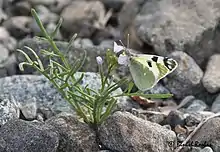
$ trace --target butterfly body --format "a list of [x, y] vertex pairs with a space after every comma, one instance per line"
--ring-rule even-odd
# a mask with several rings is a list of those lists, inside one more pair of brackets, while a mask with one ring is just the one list
[[155, 86], [158, 82], [160, 80], [175, 70], [177, 66], [177, 62], [174, 60], [170, 58], [160, 56], [143, 54], [132, 54], [129, 59], [129, 69], [130, 71], [135, 84], [140, 90], [145, 91]]

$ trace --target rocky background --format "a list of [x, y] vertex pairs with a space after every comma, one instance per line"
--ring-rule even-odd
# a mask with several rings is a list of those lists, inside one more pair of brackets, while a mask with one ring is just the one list
[[[216, 117], [206, 121], [200, 128], [196, 127], [204, 119], [220, 111], [220, 21], [220, 0], [214, 0], [111, 0], [17, 0], [0, 0], [0, 127], [0, 152], [170, 152], [174, 150], [184, 152], [220, 152], [220, 118]], [[18, 64], [25, 59], [20, 53], [16, 52], [17, 47], [26, 51], [24, 46], [29, 46], [40, 55], [45, 65], [47, 62], [39, 53], [40, 49], [50, 48], [47, 43], [33, 37], [42, 35], [30, 12], [31, 8], [35, 8], [47, 31], [53, 31], [60, 17], [64, 18], [63, 23], [55, 38], [61, 51], [65, 51], [68, 42], [73, 34], [78, 33], [78, 36], [68, 55], [69, 60], [72, 61], [82, 55], [83, 50], [87, 51], [88, 56], [82, 70], [87, 72], [83, 82], [97, 89], [99, 85], [99, 78], [95, 72], [97, 72], [96, 55], [104, 56], [106, 48], [113, 48], [113, 41], [122, 40], [126, 45], [126, 35], [130, 33], [130, 48], [140, 53], [155, 54], [175, 58], [179, 64], [176, 70], [147, 93], [172, 93], [175, 97], [165, 100], [149, 100], [141, 104], [127, 98], [121, 98], [118, 104], [120, 111], [116, 112], [103, 124], [99, 127], [99, 131], [95, 132], [86, 124], [79, 122], [76, 118], [71, 108], [44, 77], [39, 75], [32, 69], [27, 66], [24, 72], [19, 71]], [[184, 142], [193, 131], [197, 132], [190, 138], [189, 147], [185, 146], [178, 150], [177, 144]]]

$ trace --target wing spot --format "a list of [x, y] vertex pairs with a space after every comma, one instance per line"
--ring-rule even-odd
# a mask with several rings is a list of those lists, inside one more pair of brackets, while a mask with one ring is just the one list
[[156, 62], [158, 61], [158, 57], [157, 56], [153, 56], [152, 59], [155, 63]]
[[151, 67], [152, 67], [152, 63], [149, 61], [147, 61], [148, 66]]
[[164, 64], [170, 71], [176, 66], [174, 61], [173, 60], [173, 59], [166, 57], [165, 57], [163, 61], [164, 61]]

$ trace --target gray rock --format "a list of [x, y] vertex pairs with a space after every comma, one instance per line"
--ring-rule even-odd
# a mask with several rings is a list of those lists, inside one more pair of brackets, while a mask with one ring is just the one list
[[207, 110], [208, 108], [208, 107], [205, 102], [204, 102], [201, 100], [194, 100], [191, 105], [188, 106], [186, 110], [187, 111], [195, 112]]
[[49, 9], [53, 12], [59, 14], [60, 14], [62, 10], [72, 2], [71, 0], [56, 0], [54, 4], [53, 5], [49, 5]]
[[58, 115], [58, 116], [50, 118], [50, 119], [46, 121], [46, 123], [54, 127], [54, 131], [55, 131], [59, 133], [59, 146], [57, 150], [60, 152], [74, 151], [81, 152], [94, 152], [98, 151], [99, 147], [97, 142], [96, 141], [96, 135], [95, 131], [86, 124], [81, 122], [75, 117], [74, 116], [63, 113], [62, 113]]
[[188, 116], [184, 116], [187, 118], [184, 119], [186, 126], [189, 126], [190, 127], [198, 125], [202, 119], [202, 118], [200, 115], [198, 118], [198, 114], [192, 113], [188, 114], [186, 115]]
[[192, 104], [192, 103], [195, 99], [195, 97], [191, 95], [184, 97], [181, 101], [179, 105], [181, 105], [181, 108], [186, 108], [190, 105]]
[[101, 47], [108, 48], [112, 48], [113, 44], [113, 41], [111, 40], [104, 40], [98, 45]]
[[17, 63], [16, 59], [15, 54], [13, 54], [9, 56], [5, 61], [5, 63], [4, 61], [1, 65], [4, 70], [5, 68], [6, 73], [5, 71], [5, 77], [6, 75], [9, 76], [17, 74], [18, 70], [17, 72]]
[[145, 93], [148, 94], [170, 94], [170, 91], [166, 88], [160, 83], [158, 83], [151, 89], [146, 91]]
[[5, 27], [0, 27], [0, 34], [1, 32], [0, 39], [0, 44], [4, 45], [5, 49], [6, 48], [11, 52], [13, 52], [15, 50], [17, 43], [16, 39], [14, 39], [14, 38], [10, 36], [9, 32], [7, 31]]
[[173, 111], [170, 112], [165, 120], [165, 124], [169, 124], [172, 128], [177, 127], [175, 126], [179, 125], [181, 126], [185, 124], [184, 119], [184, 113], [181, 112], [177, 110]]
[[176, 136], [174, 132], [163, 127], [155, 123], [154, 123], [138, 118], [131, 114], [126, 112], [116, 112], [111, 116], [100, 126], [99, 131], [99, 138], [102, 144], [109, 149], [113, 151], [118, 151], [135, 152], [139, 151], [152, 152], [169, 152], [173, 150], [175, 145], [169, 145], [169, 142], [176, 142]]
[[7, 13], [6, 15], [5, 13], [1, 8], [0, 10], [0, 23], [2, 23], [6, 20], [8, 19]]
[[219, 91], [220, 89], [220, 66], [219, 68], [220, 62], [220, 54], [216, 54], [212, 56], [211, 56], [208, 62], [204, 76], [202, 82], [203, 82], [203, 86], [207, 89], [207, 91], [211, 93], [215, 93]]
[[92, 41], [90, 39], [86, 38], [80, 39], [82, 38], [78, 38], [73, 42], [74, 44], [74, 45], [86, 47], [93, 47], [94, 46]]
[[[3, 94], [7, 97], [11, 95], [13, 95], [16, 101], [20, 103], [25, 106], [29, 101], [29, 104], [32, 99], [33, 101], [33, 97], [36, 98], [37, 108], [37, 109], [41, 109], [41, 107], [48, 108], [49, 113], [42, 113], [45, 117], [46, 118], [51, 115], [56, 114], [61, 112], [65, 112], [74, 113], [72, 107], [68, 102], [64, 100], [52, 84], [44, 76], [32, 75], [19, 75], [15, 76], [2, 78], [0, 80], [1, 87], [0, 88], [0, 95]], [[91, 89], [95, 90], [97, 90], [100, 88], [101, 84], [99, 75], [96, 73], [86, 72], [88, 73], [84, 73], [84, 77], [82, 80], [81, 85], [85, 87], [87, 84]], [[125, 97], [119, 97], [118, 100], [118, 108], [122, 107], [126, 104], [127, 98]], [[111, 93], [114, 95], [122, 93], [121, 89], [118, 89]], [[82, 73], [76, 73], [75, 78], [79, 78]], [[31, 110], [33, 110], [32, 117], [36, 116], [35, 108]]]
[[[56, 27], [56, 24], [52, 23], [48, 23], [46, 26], [46, 31], [49, 33], [55, 32], [54, 31]], [[63, 39], [61, 34], [60, 31], [59, 29], [54, 37], [54, 40], [62, 40]]]
[[29, 26], [31, 22], [33, 19], [31, 17], [25, 16], [14, 16], [10, 18], [3, 23], [3, 26], [9, 31], [10, 35], [11, 35], [16, 38], [19, 39], [23, 38], [29, 34], [30, 34], [31, 31]]
[[[58, 20], [59, 20], [59, 16], [56, 14], [52, 12], [45, 6], [41, 5], [37, 5], [35, 8], [36, 12], [37, 12], [38, 16], [39, 17], [41, 21], [45, 28], [49, 23], [52, 24], [57, 24]], [[41, 30], [40, 29], [35, 20], [33, 19], [30, 24], [29, 26], [31, 30], [35, 35], [42, 36]]]
[[62, 29], [61, 31], [64, 36], [65, 34], [65, 37], [71, 37], [73, 34], [78, 33], [79, 37], [90, 37], [95, 31], [96, 27], [95, 26], [94, 27], [95, 23], [99, 22], [101, 15], [105, 14], [105, 9], [103, 5], [100, 1], [73, 1], [71, 4], [64, 8], [61, 14], [62, 18], [63, 16], [64, 21], [62, 25]]
[[213, 150], [214, 151], [220, 151], [220, 139], [219, 141], [220, 134], [219, 130], [220, 126], [220, 118], [217, 118], [217, 117], [209, 120], [201, 127], [191, 139], [192, 142], [198, 142], [207, 146], [211, 147]]
[[220, 110], [220, 94], [219, 94], [214, 101], [211, 107], [211, 111], [214, 112], [219, 112]]
[[16, 75], [18, 76], [14, 76], [2, 78], [0, 80], [1, 87], [0, 88], [0, 94], [2, 94], [9, 98], [12, 94], [13, 95], [16, 101], [20, 103], [27, 103], [27, 101], [32, 99], [34, 97], [36, 98], [37, 106], [38, 108], [44, 106], [42, 107], [47, 107], [49, 108], [56, 113], [58, 113], [62, 111], [66, 111], [73, 112], [73, 111], [69, 105], [61, 96], [53, 86], [46, 78], [42, 76], [30, 75]]
[[17, 1], [13, 2], [8, 2], [8, 7], [6, 7], [5, 12], [10, 16], [29, 16], [31, 8], [31, 4], [27, 1]]
[[0, 151], [3, 152], [32, 152], [56, 152], [59, 144], [59, 135], [55, 132], [51, 131], [51, 127], [45, 125], [41, 123], [31, 122], [27, 122], [22, 120], [16, 119], [15, 119], [8, 122], [0, 128], [1, 139], [0, 140], [3, 141], [3, 145], [1, 141], [0, 147]]
[[46, 0], [48, 1], [42, 0], [26, 0], [33, 5], [46, 5], [47, 6], [55, 4], [56, 0]]
[[19, 105], [17, 101], [15, 100], [13, 96], [11, 96], [7, 98], [6, 96], [2, 95], [0, 95], [0, 126], [1, 126], [7, 122], [7, 121], [17, 118], [19, 118], [20, 113], [19, 109]]
[[37, 114], [37, 107], [36, 98], [34, 97], [30, 99], [25, 101], [26, 102], [20, 103], [19, 109], [20, 107], [21, 112], [27, 120], [34, 120], [32, 119], [36, 118]]
[[206, 147], [204, 148], [199, 152], [213, 152], [212, 148], [210, 147]]
[[141, 40], [148, 44], [153, 46], [157, 54], [165, 56], [176, 50], [181, 51], [185, 51], [194, 58], [198, 65], [202, 66], [207, 59], [215, 52], [219, 52], [219, 39], [218, 24], [218, 19], [220, 16], [220, 11], [219, 7], [220, 3], [218, 0], [212, 0], [202, 1], [192, 0], [186, 3], [181, 2], [183, 1], [161, 0], [159, 1], [145, 1], [145, 3], [142, 7], [134, 22], [135, 24], [137, 34]]
[[[86, 61], [81, 70], [83, 71], [92, 72], [97, 72], [98, 70], [98, 65], [96, 61], [96, 57], [99, 56], [105, 56], [106, 48], [96, 47], [95, 46], [89, 47], [88, 46], [86, 47], [82, 45], [78, 45], [76, 44], [71, 47], [69, 53], [68, 51], [67, 57], [69, 62], [72, 63], [77, 59], [79, 59], [83, 54], [85, 49], [87, 53]], [[37, 39], [24, 39], [18, 44], [18, 48], [22, 49], [23, 50], [28, 54], [29, 54], [32, 59], [33, 57], [33, 56], [31, 52], [24, 48], [24, 46], [28, 46], [30, 47], [38, 54], [42, 61], [45, 66], [48, 64], [48, 59], [42, 57], [42, 56], [40, 53], [40, 49], [44, 49], [48, 50], [50, 47], [50, 46], [47, 42]], [[62, 53], [66, 54], [65, 51], [67, 47], [68, 43], [64, 42], [56, 42], [57, 47], [59, 48]], [[24, 57], [21, 53], [17, 52], [16, 53], [17, 60], [19, 63], [25, 61]], [[34, 71], [35, 70], [29, 67], [26, 67], [26, 71], [25, 69], [24, 73], [30, 73]]]
[[175, 59], [178, 63], [178, 67], [177, 68], [172, 74], [168, 75], [167, 80], [166, 82], [165, 80], [165, 87], [170, 89], [169, 90], [175, 95], [176, 98], [183, 98], [188, 95], [195, 95], [199, 93], [200, 94], [206, 91], [201, 87], [201, 81], [203, 76], [203, 72], [200, 68], [195, 62], [192, 58], [185, 53], [180, 51], [176, 51], [172, 53], [169, 56]]
[[131, 0], [126, 1], [128, 0], [101, 0], [104, 5], [107, 9], [113, 9], [115, 12], [119, 12], [123, 6], [124, 5], [126, 4], [124, 3], [127, 3]]
[[[0, 54], [0, 64], [2, 64], [5, 60], [6, 62], [7, 57], [8, 59], [9, 53], [9, 52], [7, 48], [5, 48], [1, 43], [0, 46], [0, 51], [1, 49]], [[1, 65], [0, 67], [2, 67]]]

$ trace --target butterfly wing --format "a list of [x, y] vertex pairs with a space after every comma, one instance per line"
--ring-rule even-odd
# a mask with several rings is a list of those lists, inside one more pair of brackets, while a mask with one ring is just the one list
[[[155, 82], [157, 78], [154, 73], [153, 70], [150, 69], [148, 65], [147, 67], [145, 63], [144, 65], [143, 62], [141, 58], [132, 57], [130, 60], [129, 69], [132, 77], [135, 84], [139, 90], [145, 91], [155, 85]], [[156, 69], [155, 73], [158, 73], [158, 70]]]
[[176, 61], [170, 58], [153, 55], [137, 54], [131, 57], [129, 66], [132, 77], [134, 81], [134, 82], [139, 89], [143, 91], [147, 90], [153, 87], [157, 84], [159, 80], [163, 78], [176, 69], [177, 65], [178, 65]]

